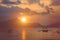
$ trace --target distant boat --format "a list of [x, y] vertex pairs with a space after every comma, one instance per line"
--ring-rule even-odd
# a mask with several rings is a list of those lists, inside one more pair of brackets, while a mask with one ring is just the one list
[[42, 31], [43, 32], [47, 32], [51, 30], [45, 29], [40, 29], [42, 30], [38, 30], [38, 32]]
[[56, 34], [60, 34], [60, 30], [55, 31], [58, 33]]

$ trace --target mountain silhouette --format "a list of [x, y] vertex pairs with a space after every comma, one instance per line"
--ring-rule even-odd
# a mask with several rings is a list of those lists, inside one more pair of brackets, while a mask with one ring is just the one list
[[11, 19], [11, 20], [0, 22], [0, 27], [3, 28], [7, 28], [12, 27], [12, 28], [16, 27], [20, 27], [24, 26], [25, 28], [25, 26], [31, 28], [37, 28], [42, 27], [44, 26], [39, 23], [28, 23], [24, 25], [25, 24], [21, 25], [22, 23], [17, 19]]
[[53, 23], [55, 24], [51, 24], [46, 27], [49, 27], [56, 28], [60, 28], [60, 23]]
[[28, 22], [27, 27], [32, 28], [39, 28], [44, 26], [39, 23], [29, 23]]

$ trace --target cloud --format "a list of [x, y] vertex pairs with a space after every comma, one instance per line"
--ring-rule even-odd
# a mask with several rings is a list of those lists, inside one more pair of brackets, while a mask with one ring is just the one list
[[25, 3], [29, 5], [30, 4], [32, 4], [37, 3], [41, 5], [39, 6], [41, 6], [43, 2], [45, 6], [48, 5], [52, 5], [50, 4], [55, 5], [60, 5], [60, 0], [0, 0], [0, 3], [5, 4], [20, 4], [24, 3], [25, 5]]
[[18, 0], [14, 1], [4, 0], [2, 2], [2, 4], [19, 4], [22, 3]]
[[60, 5], [60, 0], [52, 0], [52, 5], [56, 5], [54, 6]]
[[35, 3], [39, 3], [41, 1], [39, 0], [28, 0], [29, 4]]
[[0, 4], [2, 1], [3, 0], [0, 0]]

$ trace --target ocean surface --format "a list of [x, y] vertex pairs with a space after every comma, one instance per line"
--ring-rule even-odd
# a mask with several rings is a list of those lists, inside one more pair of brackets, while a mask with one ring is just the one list
[[8, 29], [4, 29], [0, 28], [0, 40], [60, 40], [60, 28], [16, 28]]

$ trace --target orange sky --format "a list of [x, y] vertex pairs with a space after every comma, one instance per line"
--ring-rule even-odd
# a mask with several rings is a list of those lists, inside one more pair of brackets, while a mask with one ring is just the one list
[[[58, 6], [52, 6], [54, 5], [50, 6], [49, 5], [52, 3], [51, 0], [41, 0], [40, 4], [41, 2], [41, 4], [44, 3], [44, 6], [49, 6], [49, 7], [53, 8], [55, 13], [51, 13], [48, 15], [34, 15], [28, 16], [29, 18], [29, 22], [38, 22], [45, 25], [48, 24], [59, 22], [60, 22], [59, 20], [60, 20], [59, 16], [60, 18], [60, 5]], [[38, 3], [29, 4], [26, 0], [21, 0], [22, 4], [14, 5], [16, 4], [10, 5], [9, 6], [5, 4], [0, 4], [2, 6], [9, 8], [11, 8], [11, 6], [16, 7], [16, 6], [23, 9], [28, 8], [33, 11], [40, 13], [42, 12], [46, 12], [46, 9], [45, 8], [40, 6], [39, 4], [38, 6]], [[10, 19], [16, 17], [15, 13], [8, 13], [4, 14], [2, 12], [0, 17], [2, 17], [1, 21], [2, 20], [5, 20]], [[15, 2], [17, 0], [12, 1]], [[15, 10], [16, 10], [17, 9], [12, 8]], [[13, 9], [9, 9], [7, 10], [11, 10]], [[13, 11], [15, 12], [17, 11]], [[19, 15], [18, 13], [17, 15]], [[24, 4], [25, 3], [27, 4]], [[12, 16], [11, 17], [11, 15], [12, 15]], [[4, 17], [3, 18], [3, 16], [4, 16]], [[12, 17], [13, 16], [15, 17]]]

